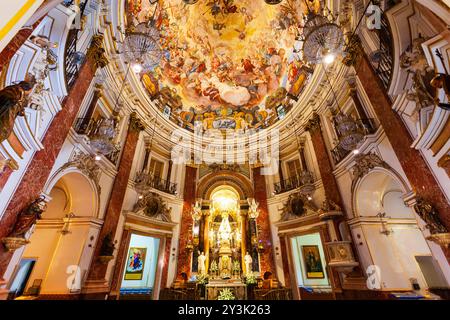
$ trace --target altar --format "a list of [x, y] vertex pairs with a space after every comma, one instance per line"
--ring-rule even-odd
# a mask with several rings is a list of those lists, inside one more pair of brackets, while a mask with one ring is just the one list
[[223, 289], [230, 289], [235, 297], [236, 300], [247, 300], [247, 294], [246, 285], [239, 280], [211, 280], [206, 286], [206, 300], [217, 300], [220, 293]]

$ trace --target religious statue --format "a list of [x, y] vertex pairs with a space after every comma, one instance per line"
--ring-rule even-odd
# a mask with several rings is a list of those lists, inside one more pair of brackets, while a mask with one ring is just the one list
[[206, 257], [203, 252], [202, 251], [198, 257], [198, 274], [206, 274], [206, 269], [205, 262], [207, 258]]
[[450, 110], [450, 75], [446, 67], [446, 66], [442, 53], [438, 50], [436, 50], [436, 54], [440, 59], [445, 70], [445, 73], [437, 73], [430, 83], [431, 86], [437, 89], [443, 89], [448, 101], [446, 102], [448, 103], [441, 102], [438, 97], [435, 100], [439, 107], [445, 110]]
[[41, 215], [46, 209], [46, 203], [43, 197], [40, 197], [32, 202], [28, 207], [21, 211], [12, 231], [9, 233], [9, 237], [21, 238], [25, 238], [26, 234], [36, 222], [37, 220], [41, 219]]
[[8, 86], [1, 90], [0, 91], [0, 142], [2, 142], [8, 138], [12, 132], [15, 120], [17, 116], [24, 116], [24, 110], [28, 103], [28, 97], [32, 90], [35, 84], [35, 79], [31, 75], [30, 78], [13, 85]]
[[247, 275], [252, 273], [252, 264], [253, 260], [249, 253], [247, 251], [245, 257], [244, 255], [244, 260], [246, 272]]

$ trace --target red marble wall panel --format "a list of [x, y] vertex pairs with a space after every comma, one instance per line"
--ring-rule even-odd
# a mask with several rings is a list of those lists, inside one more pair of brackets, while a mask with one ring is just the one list
[[178, 278], [183, 272], [190, 276], [191, 257], [191, 253], [185, 250], [187, 243], [191, 236], [191, 232], [193, 221], [191, 214], [192, 204], [195, 203], [196, 187], [196, 179], [197, 169], [193, 167], [186, 166], [185, 182], [184, 187], [184, 197], [183, 210], [181, 220], [180, 229], [178, 261], [177, 274]]
[[[82, 67], [78, 77], [62, 104], [62, 109], [54, 118], [42, 142], [44, 148], [35, 154], [29, 166], [11, 200], [0, 222], [0, 239], [8, 235], [15, 223], [18, 214], [27, 206], [40, 195], [53, 167], [56, 159], [73, 123], [78, 112], [83, 99], [89, 87], [94, 75], [91, 61], [89, 59]], [[0, 277], [3, 275], [10, 261], [12, 254], [4, 251], [3, 245], [0, 249]]]
[[274, 260], [273, 245], [270, 226], [269, 213], [267, 202], [267, 194], [265, 176], [261, 174], [261, 168], [254, 168], [253, 171], [254, 193], [254, 197], [257, 203], [259, 203], [259, 215], [256, 221], [259, 229], [259, 235], [258, 233], [259, 240], [263, 242], [265, 246], [264, 252], [260, 254], [260, 271], [263, 276], [265, 272], [271, 272], [274, 276], [276, 275], [275, 271], [276, 271]]

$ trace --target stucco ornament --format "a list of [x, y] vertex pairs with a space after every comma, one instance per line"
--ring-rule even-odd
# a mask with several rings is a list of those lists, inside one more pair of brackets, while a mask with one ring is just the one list
[[95, 184], [96, 188], [100, 194], [101, 188], [99, 182], [100, 175], [101, 169], [98, 164], [94, 157], [88, 154], [78, 153], [74, 155], [73, 159], [62, 166], [60, 170], [64, 170], [71, 167], [74, 167], [78, 169], [85, 175], [91, 179]]
[[312, 202], [308, 200], [306, 196], [300, 193], [295, 193], [290, 195], [287, 201], [284, 206], [281, 210], [281, 217], [280, 221], [286, 221], [302, 217], [307, 215], [311, 212], [312, 213], [316, 213], [317, 209]]
[[389, 165], [382, 159], [377, 155], [373, 153], [367, 154], [360, 154], [355, 157], [356, 162], [353, 168], [353, 176], [354, 180], [361, 178], [367, 174], [373, 169], [377, 167], [389, 168]]
[[166, 203], [163, 200], [161, 196], [153, 192], [149, 192], [142, 197], [142, 198], [138, 200], [133, 209], [133, 211], [137, 213], [148, 217], [157, 219], [161, 220], [165, 222], [170, 222], [172, 221], [171, 217], [171, 213], [172, 209], [168, 207]]

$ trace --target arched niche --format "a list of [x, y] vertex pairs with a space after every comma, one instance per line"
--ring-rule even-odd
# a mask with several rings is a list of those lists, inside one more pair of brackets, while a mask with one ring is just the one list
[[415, 219], [415, 215], [411, 208], [407, 207], [403, 201], [403, 197], [406, 192], [406, 189], [403, 184], [395, 174], [388, 170], [383, 168], [375, 168], [359, 180], [356, 185], [354, 193], [354, 206], [356, 216], [363, 217], [373, 217], [380, 213], [386, 213], [386, 217], [401, 219]]
[[48, 195], [50, 200], [48, 204], [47, 209], [42, 216], [43, 219], [63, 219], [66, 214], [72, 213], [77, 217], [98, 217], [99, 199], [98, 189], [96, 183], [76, 168], [68, 168], [59, 172], [50, 180], [43, 192]]

